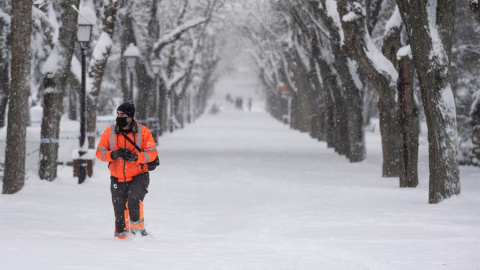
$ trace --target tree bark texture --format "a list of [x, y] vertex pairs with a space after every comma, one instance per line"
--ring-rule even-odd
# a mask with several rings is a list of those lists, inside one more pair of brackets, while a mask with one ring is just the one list
[[[321, 91], [323, 91], [322, 87], [318, 83], [315, 85], [315, 89], [312, 89], [312, 94], [311, 92], [313, 102], [312, 102], [310, 122], [310, 136], [315, 139], [320, 140], [325, 137], [323, 132], [325, 131], [321, 129], [321, 121], [320, 123], [321, 118], [322, 108], [324, 108], [323, 101], [321, 98]], [[312, 75], [311, 73], [310, 77], [316, 76], [316, 74]], [[315, 73], [315, 69], [313, 69], [313, 73]], [[310, 79], [315, 81], [315, 78]]]
[[309, 73], [307, 67], [304, 66], [296, 49], [292, 54], [294, 59], [290, 59], [290, 66], [293, 72], [293, 81], [297, 89], [297, 95], [298, 101], [297, 106], [297, 129], [302, 132], [310, 132], [311, 128], [311, 122], [312, 100], [311, 87], [309, 83]]
[[[157, 0], [144, 0], [140, 1], [136, 1], [133, 5], [132, 20], [132, 32], [135, 36], [136, 44], [141, 51], [142, 55], [137, 61], [135, 82], [137, 87], [137, 94], [135, 102], [137, 106], [137, 120], [152, 130], [153, 130], [155, 123], [148, 121], [150, 117], [153, 117], [155, 112], [154, 107], [156, 80], [149, 63], [149, 58], [152, 54], [153, 46], [158, 39], [160, 29], [159, 28], [157, 20]], [[138, 14], [138, 10], [145, 8], [145, 6], [151, 7], [146, 14], [144, 13]], [[146, 31], [148, 35], [144, 37]]]
[[429, 148], [429, 168], [430, 172], [429, 191], [429, 203], [433, 204], [438, 203], [452, 195], [460, 193], [460, 184], [457, 154], [457, 138], [456, 109], [450, 81], [450, 63], [456, 4], [456, 0], [444, 0], [440, 1], [426, 0], [413, 0], [407, 1], [397, 0], [404, 21], [408, 21], [411, 28], [407, 31], [410, 39], [413, 57], [419, 80], [428, 128]]
[[[364, 160], [366, 156], [365, 142], [363, 126], [363, 98], [360, 89], [357, 88], [354, 82], [348, 66], [348, 60], [344, 53], [339, 50], [334, 50], [336, 55], [335, 65], [342, 87], [342, 91], [336, 91], [335, 100], [340, 102], [340, 112], [344, 120], [340, 122], [344, 127], [339, 130], [339, 137], [345, 136], [342, 141], [345, 141], [345, 153], [348, 159], [352, 162], [359, 162]], [[337, 47], [337, 44], [336, 44], [331, 47]]]
[[403, 168], [400, 173], [400, 187], [416, 187], [418, 184], [418, 156], [419, 134], [419, 111], [415, 96], [413, 84], [414, 69], [412, 60], [408, 57], [402, 57], [399, 62], [399, 76], [398, 85], [400, 109], [401, 112], [400, 117], [403, 141]]
[[136, 69], [136, 78], [135, 82], [137, 86], [138, 91], [137, 92], [137, 96], [135, 101], [137, 112], [138, 119], [142, 124], [146, 124], [146, 120], [148, 119], [149, 115], [148, 104], [149, 106], [149, 100], [153, 100], [154, 96], [155, 84], [155, 80], [148, 75], [146, 63], [141, 63], [137, 62]]
[[158, 113], [159, 111], [158, 119], [159, 117], [159, 135], [162, 135], [164, 131], [165, 133], [167, 130], [167, 114], [168, 116], [167, 107], [167, 102], [168, 104], [167, 96], [167, 92], [164, 80], [160, 75], [158, 79], [159, 81], [159, 94], [160, 96], [159, 101], [159, 105], [160, 107]]
[[[472, 125], [472, 141], [475, 146], [473, 150], [476, 157], [479, 162], [480, 160], [480, 90], [477, 90], [476, 95], [477, 93], [477, 98], [473, 101], [472, 108], [470, 114], [471, 121]], [[469, 0], [469, 5], [470, 9], [474, 12], [476, 21], [480, 23], [480, 5], [478, 1], [474, 0]]]
[[[363, 126], [363, 98], [361, 90], [356, 86], [349, 68], [349, 60], [346, 54], [341, 47], [340, 31], [331, 17], [323, 9], [319, 9], [317, 4], [311, 2], [313, 11], [318, 17], [322, 17], [325, 26], [328, 31], [330, 37], [328, 40], [330, 46], [324, 45], [330, 49], [334, 58], [333, 63], [329, 64], [326, 61], [324, 65], [332, 65], [331, 70], [327, 79], [330, 83], [330, 87], [339, 88], [333, 90], [334, 98], [334, 103], [336, 108], [337, 143], [336, 146], [339, 153], [344, 154], [352, 162], [359, 162], [364, 160], [366, 156], [365, 136]], [[333, 56], [327, 55], [322, 55], [325, 60]], [[325, 6], [326, 2], [322, 0], [322, 4]], [[326, 39], [322, 42], [327, 43]]]
[[[94, 53], [90, 63], [87, 80], [91, 84], [91, 89], [88, 90], [87, 99], [87, 123], [88, 145], [89, 149], [96, 149], [95, 140], [97, 112], [98, 97], [100, 93], [102, 81], [108, 59], [111, 53], [112, 45], [98, 44], [94, 50], [101, 51], [102, 56], [97, 59]], [[105, 1], [102, 28], [102, 34], [99, 38], [109, 38], [112, 39], [115, 27], [118, 7], [117, 1]], [[104, 37], [102, 35], [108, 35]]]
[[383, 177], [393, 177], [398, 176], [401, 166], [401, 153], [402, 141], [400, 136], [399, 107], [397, 100], [397, 93], [396, 78], [392, 78], [391, 75], [379, 71], [373, 63], [366, 53], [367, 40], [368, 34], [365, 28], [365, 17], [362, 6], [364, 0], [360, 6], [358, 1], [346, 0], [338, 0], [338, 11], [341, 18], [350, 12], [354, 12], [356, 19], [347, 21], [342, 19], [342, 25], [345, 35], [345, 39], [343, 49], [352, 59], [356, 60], [360, 67], [371, 83], [379, 93], [380, 99], [379, 103], [380, 121], [380, 125], [382, 140], [383, 162]]
[[[121, 8], [121, 12], [119, 12], [118, 19], [118, 23], [120, 27], [120, 45], [121, 55], [123, 56], [125, 51], [130, 43], [136, 44], [135, 36], [133, 32], [132, 17], [129, 12], [131, 9], [131, 4], [134, 1], [129, 1], [127, 5]], [[122, 90], [124, 102], [129, 100], [130, 87], [129, 89], [128, 79], [129, 73], [125, 57], [121, 57], [120, 62], [120, 86]]]
[[332, 89], [332, 94], [334, 102], [334, 114], [335, 128], [334, 132], [335, 136], [335, 150], [338, 154], [342, 155], [349, 156], [349, 141], [348, 137], [349, 133], [348, 126], [348, 121], [347, 102], [344, 95], [343, 91], [338, 87]]
[[69, 108], [68, 109], [68, 116], [69, 120], [75, 121], [78, 120], [77, 107], [78, 109], [77, 102], [77, 94], [81, 91], [80, 88], [81, 87], [77, 80], [72, 73], [71, 73], [68, 80], [67, 88], [69, 101], [68, 104]]
[[6, 111], [10, 89], [10, 57], [11, 53], [9, 47], [10, 49], [10, 41], [9, 43], [10, 35], [10, 23], [4, 20], [0, 16], [0, 128], [5, 126], [6, 115]]
[[63, 105], [62, 103], [66, 86], [66, 80], [70, 71], [71, 61], [73, 55], [76, 37], [77, 21], [78, 12], [71, 6], [79, 7], [79, 0], [65, 0], [60, 2], [61, 13], [59, 35], [58, 42], [55, 46], [53, 53], [57, 53], [60, 60], [55, 72], [45, 74], [43, 85], [45, 90], [44, 97], [44, 108], [41, 129], [40, 162], [39, 175], [41, 179], [52, 181], [57, 177], [57, 165], [59, 141], [60, 121], [63, 111]]
[[[146, 98], [146, 107], [145, 118], [151, 120], [148, 122], [148, 126], [152, 131], [154, 136], [159, 136], [162, 133], [160, 128], [161, 122], [160, 117], [162, 105], [161, 100], [161, 89], [157, 89], [158, 87], [157, 79], [157, 75], [154, 74], [152, 81], [152, 87], [147, 89]], [[160, 30], [159, 25], [157, 18], [157, 12], [158, 0], [152, 0], [151, 5], [150, 16], [148, 26], [148, 30], [149, 34], [146, 49], [146, 55], [150, 55], [153, 48], [154, 41], [158, 40], [160, 34]], [[158, 137], [156, 137], [153, 139], [158, 140]], [[159, 108], [155, 107], [158, 106]]]
[[401, 168], [399, 174], [400, 187], [416, 187], [418, 184], [418, 148], [419, 120], [418, 109], [415, 98], [413, 82], [414, 67], [409, 55], [399, 57], [397, 54], [402, 46], [401, 41], [401, 36], [402, 24], [391, 28], [389, 32], [385, 36], [382, 49], [382, 53], [390, 60], [399, 73], [399, 77], [397, 83], [400, 114], [401, 137], [403, 142], [402, 152], [400, 159]]
[[332, 39], [330, 40], [333, 53], [335, 56], [335, 60], [334, 65], [338, 73], [338, 76], [341, 81], [343, 95], [341, 99], [345, 100], [346, 123], [347, 131], [346, 129], [347, 142], [346, 157], [352, 162], [359, 162], [364, 160], [366, 156], [365, 136], [363, 126], [363, 98], [361, 90], [356, 86], [349, 68], [349, 59], [341, 47], [339, 32], [331, 21], [328, 25]]
[[322, 58], [318, 58], [318, 63], [324, 84], [325, 93], [324, 94], [325, 102], [325, 106], [324, 123], [325, 127], [327, 147], [332, 148], [336, 148], [337, 142], [336, 136], [336, 132], [335, 132], [337, 124], [336, 109], [336, 105], [335, 100], [333, 94], [334, 91], [339, 91], [337, 81], [337, 76], [333, 74], [331, 68], [326, 61], [325, 62]]
[[473, 149], [475, 156], [476, 154], [476, 159], [480, 161], [480, 93], [479, 93], [472, 106], [472, 110], [470, 114], [470, 115], [472, 122], [472, 141], [475, 145], [474, 150]]
[[25, 180], [26, 133], [27, 115], [29, 111], [28, 106], [28, 98], [30, 93], [31, 51], [32, 15], [32, 5], [30, 1], [13, 1], [12, 6], [11, 37], [13, 46], [11, 47], [12, 59], [12, 90], [10, 94], [8, 121], [5, 157], [5, 168], [2, 193], [7, 194], [15, 194], [23, 188]]
[[314, 103], [312, 109], [311, 132], [311, 136], [316, 139], [321, 141], [325, 141], [325, 130], [322, 125], [323, 123], [323, 114], [325, 107], [325, 92], [323, 80], [319, 79], [321, 78], [319, 69], [317, 59], [321, 57], [320, 44], [319, 40], [317, 36], [316, 30], [312, 28], [309, 32], [310, 32], [311, 53], [310, 60], [310, 72], [309, 76], [310, 82], [316, 89], [312, 89], [312, 95], [315, 102]]

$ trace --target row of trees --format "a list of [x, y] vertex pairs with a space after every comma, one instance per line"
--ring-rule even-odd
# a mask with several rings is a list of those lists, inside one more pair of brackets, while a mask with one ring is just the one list
[[[136, 118], [158, 133], [175, 130], [192, 121], [204, 111], [219, 61], [221, 49], [233, 43], [249, 51], [266, 90], [268, 111], [280, 120], [291, 107], [290, 125], [296, 129], [310, 134], [353, 162], [361, 162], [366, 156], [364, 128], [374, 107], [378, 104], [383, 153], [383, 177], [400, 177], [400, 187], [415, 187], [418, 183], [417, 169], [419, 122], [421, 112], [427, 118], [430, 161], [430, 203], [436, 203], [460, 192], [457, 146], [460, 142], [463, 161], [478, 162], [475, 152], [480, 146], [480, 86], [477, 67], [480, 24], [471, 22], [471, 14], [480, 18], [478, 4], [472, 0], [470, 7], [451, 0], [439, 2], [432, 0], [389, 1], [383, 0], [292, 0], [233, 1], [217, 0], [180, 1], [168, 0], [68, 0], [62, 1], [35, 1], [34, 6], [25, 3], [0, 1], [0, 115], [5, 116], [6, 104], [10, 100], [4, 193], [14, 193], [24, 185], [25, 126], [28, 122], [28, 106], [43, 104], [39, 176], [49, 181], [56, 178], [60, 118], [66, 111], [71, 119], [77, 119], [80, 81], [79, 50], [75, 43], [78, 12], [72, 7], [87, 6], [96, 12], [97, 17], [89, 64], [87, 68], [88, 146], [95, 148], [97, 113], [112, 113], [116, 106], [111, 97], [120, 96], [120, 101], [129, 99], [132, 84], [138, 110]], [[123, 54], [131, 43], [139, 48], [141, 55], [135, 66], [134, 79], [130, 79]], [[291, 100], [287, 101], [276, 89], [290, 89]], [[152, 67], [161, 64], [160, 72], [156, 73]], [[0, 126], [4, 125], [4, 117], [0, 117]]]
[[[43, 109], [41, 132], [39, 177], [51, 181], [56, 178], [61, 117], [67, 112], [70, 119], [77, 120], [81, 81], [80, 52], [76, 42], [76, 33], [79, 11], [86, 6], [95, 11], [97, 19], [95, 25], [86, 69], [87, 131], [89, 149], [95, 149], [97, 113], [113, 113], [119, 102], [130, 99], [131, 85], [135, 91], [133, 97], [137, 106], [136, 120], [145, 124], [159, 135], [167, 131], [172, 132], [197, 118], [203, 113], [215, 79], [214, 72], [220, 58], [216, 47], [221, 46], [215, 34], [222, 22], [214, 17], [224, 7], [224, 1], [216, 0], [143, 0], [139, 1], [113, 0], [62, 0], [35, 1], [34, 5], [29, 1], [1, 1], [0, 7], [0, 127], [5, 126], [4, 117], [8, 102], [8, 130], [3, 193], [16, 193], [23, 187], [25, 174], [25, 132], [28, 121], [29, 106], [41, 105]], [[124, 52], [131, 43], [140, 49], [140, 56], [136, 63], [133, 77], [128, 76]], [[155, 73], [151, 64], [161, 65], [160, 72]]]
[[[417, 167], [418, 151], [419, 119], [422, 104], [428, 127], [430, 179], [429, 203], [437, 203], [460, 192], [457, 131], [459, 129], [466, 145], [474, 139], [471, 122], [479, 117], [472, 97], [474, 90], [479, 89], [478, 72], [469, 69], [463, 62], [467, 55], [469, 61], [478, 63], [478, 55], [472, 61], [470, 45], [479, 38], [471, 36], [480, 29], [472, 26], [467, 5], [456, 1], [410, 0], [385, 1], [381, 0], [274, 0], [266, 2], [256, 2], [258, 13], [252, 12], [244, 24], [239, 24], [238, 29], [242, 34], [241, 41], [248, 47], [259, 69], [259, 74], [266, 88], [268, 108], [274, 117], [281, 119], [286, 112], [288, 103], [276, 89], [287, 86], [291, 94], [291, 128], [310, 133], [312, 137], [325, 141], [340, 154], [345, 156], [352, 162], [360, 162], [366, 158], [364, 131], [372, 101], [377, 95], [383, 153], [383, 177], [399, 177], [400, 187], [415, 187], [418, 183]], [[457, 99], [473, 109], [460, 115], [466, 119], [458, 129], [454, 92]], [[468, 24], [472, 32], [467, 36], [459, 36]], [[455, 22], [462, 29], [454, 39]], [[452, 59], [459, 60], [454, 63], [456, 72], [451, 71]], [[472, 146], [468, 152], [473, 159]], [[261, 14], [271, 14], [267, 18]], [[421, 101], [416, 97], [421, 95]]]

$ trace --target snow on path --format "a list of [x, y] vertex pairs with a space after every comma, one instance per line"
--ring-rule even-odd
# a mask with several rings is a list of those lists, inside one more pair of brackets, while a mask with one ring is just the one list
[[264, 112], [225, 111], [217, 115], [206, 115], [185, 129], [161, 137], [159, 147], [161, 166], [151, 173], [151, 184], [145, 202], [145, 220], [153, 238], [120, 240], [113, 239], [113, 212], [110, 199], [108, 170], [105, 163], [96, 161], [94, 177], [77, 186], [70, 167], [59, 167], [59, 179], [51, 183], [41, 181], [32, 173], [23, 190], [15, 196], [0, 195], [0, 228], [2, 235], [0, 242], [0, 269], [214, 269], [447, 269], [480, 269], [480, 188], [478, 168], [462, 168], [462, 194], [436, 205], [427, 205], [428, 189], [427, 156], [423, 145], [420, 156], [420, 186], [414, 189], [398, 189], [398, 180], [381, 178], [381, 153], [379, 133], [367, 133], [368, 159], [362, 163], [352, 164], [326, 147], [325, 143], [315, 141], [305, 134], [290, 130]]

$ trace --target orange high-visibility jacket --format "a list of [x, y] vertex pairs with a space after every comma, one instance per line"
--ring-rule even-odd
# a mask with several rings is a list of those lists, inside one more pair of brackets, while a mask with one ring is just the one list
[[[109, 169], [112, 175], [117, 178], [119, 182], [131, 181], [132, 177], [144, 172], [148, 172], [148, 167], [146, 163], [154, 161], [158, 155], [155, 142], [149, 129], [146, 127], [137, 123], [127, 135], [130, 139], [138, 145], [142, 152], [138, 152], [135, 146], [125, 139], [125, 137], [117, 130], [115, 125], [108, 127], [104, 132], [97, 146], [96, 155], [98, 159], [109, 163]], [[125, 148], [129, 149], [131, 153], [137, 154], [138, 158], [137, 162], [127, 162], [120, 158], [113, 160], [111, 157], [111, 152], [120, 148]]]

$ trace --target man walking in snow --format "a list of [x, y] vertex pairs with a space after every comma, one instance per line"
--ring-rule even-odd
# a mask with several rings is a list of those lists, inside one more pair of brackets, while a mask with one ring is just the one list
[[158, 155], [155, 142], [149, 129], [134, 120], [135, 108], [133, 102], [127, 102], [120, 105], [117, 110], [116, 124], [107, 128], [104, 132], [98, 144], [96, 154], [97, 158], [105, 162], [109, 162], [108, 167], [111, 173], [111, 191], [115, 217], [115, 237], [121, 239], [126, 239], [129, 233], [134, 235], [139, 234], [143, 236], [148, 235], [144, 227], [143, 204], [144, 197], [148, 192], [149, 176], [147, 163], [155, 160]]

